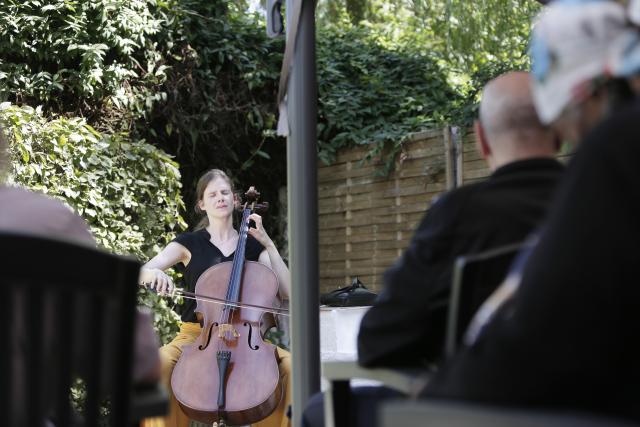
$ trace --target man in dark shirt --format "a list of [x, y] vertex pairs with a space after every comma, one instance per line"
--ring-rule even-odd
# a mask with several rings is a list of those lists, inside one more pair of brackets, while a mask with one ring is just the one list
[[442, 196], [431, 208], [416, 231], [408, 249], [398, 261], [385, 275], [385, 288], [375, 303], [363, 318], [358, 339], [358, 355], [360, 364], [369, 367], [379, 366], [398, 367], [425, 367], [440, 360], [443, 348], [445, 326], [453, 265], [456, 257], [479, 252], [507, 244], [520, 243], [542, 222], [550, 199], [563, 170], [562, 165], [554, 158], [558, 143], [549, 130], [539, 123], [532, 101], [529, 86], [529, 74], [522, 72], [512, 72], [499, 77], [485, 87], [480, 108], [480, 118], [475, 127], [479, 150], [493, 172], [486, 181], [461, 187]]
[[640, 168], [640, 129], [637, 122], [640, 117], [640, 102], [631, 89], [634, 85], [627, 78], [640, 71], [640, 34], [629, 23], [622, 6], [613, 2], [582, 3], [558, 0], [542, 17], [535, 29], [532, 55], [537, 106], [541, 117], [568, 138], [582, 141], [566, 172], [536, 246], [529, 254], [521, 254], [507, 280], [481, 310], [474, 321], [460, 353], [431, 379], [425, 394], [430, 397], [453, 398], [498, 404], [593, 412], [640, 420], [640, 364], [640, 352], [635, 345], [640, 324], [638, 313], [640, 290], [636, 284], [640, 254], [637, 248], [640, 237]]

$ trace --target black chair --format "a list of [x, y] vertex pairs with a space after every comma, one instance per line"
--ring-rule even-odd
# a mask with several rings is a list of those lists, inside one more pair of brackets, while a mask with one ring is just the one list
[[448, 358], [455, 353], [457, 346], [461, 341], [465, 331], [479, 307], [505, 279], [511, 264], [518, 252], [524, 248], [531, 247], [532, 243], [516, 243], [495, 248], [478, 253], [457, 257], [454, 264], [452, 285], [448, 310], [448, 316], [445, 337], [445, 354]]
[[[131, 422], [130, 411], [135, 309], [139, 263], [134, 260], [113, 255], [85, 246], [37, 237], [8, 233], [0, 233], [0, 242], [5, 267], [0, 276], [3, 293], [0, 303], [0, 323], [9, 334], [8, 344], [0, 354], [0, 413], [4, 418], [2, 425], [38, 427], [52, 423], [57, 427], [77, 425], [97, 426], [100, 415], [100, 408], [106, 396], [109, 400], [109, 415], [108, 425], [121, 427]], [[70, 387], [76, 377], [81, 377], [86, 387], [86, 401], [78, 421], [70, 404]]]

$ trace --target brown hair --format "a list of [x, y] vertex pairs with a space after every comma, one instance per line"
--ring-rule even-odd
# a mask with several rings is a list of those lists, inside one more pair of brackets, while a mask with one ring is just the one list
[[203, 216], [193, 230], [198, 230], [206, 228], [209, 224], [208, 216], [202, 210], [198, 205], [200, 201], [204, 199], [204, 193], [209, 183], [218, 178], [224, 179], [230, 185], [232, 193], [234, 190], [233, 182], [225, 172], [219, 169], [211, 169], [200, 177], [196, 186], [196, 196], [195, 209], [196, 213]]

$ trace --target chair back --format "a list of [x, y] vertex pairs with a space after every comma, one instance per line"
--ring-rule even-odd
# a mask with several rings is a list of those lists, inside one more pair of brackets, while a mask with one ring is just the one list
[[80, 425], [97, 426], [102, 402], [108, 395], [110, 415], [107, 425], [121, 427], [128, 423], [133, 354], [134, 322], [139, 264], [135, 260], [113, 255], [86, 246], [38, 237], [4, 232], [0, 234], [0, 246], [3, 250], [4, 269], [0, 275], [3, 296], [0, 300], [0, 321], [9, 335], [8, 344], [0, 354], [0, 412], [11, 425], [42, 427], [49, 418], [57, 426], [72, 426], [73, 412], [70, 405], [70, 388], [76, 377], [85, 383], [86, 395]]
[[464, 333], [475, 313], [482, 304], [506, 277], [509, 268], [515, 256], [520, 250], [529, 245], [529, 243], [519, 243], [502, 246], [478, 253], [457, 257], [454, 264], [452, 285], [448, 310], [447, 324], [445, 336], [445, 357], [450, 357], [455, 353], [457, 346], [460, 342]]

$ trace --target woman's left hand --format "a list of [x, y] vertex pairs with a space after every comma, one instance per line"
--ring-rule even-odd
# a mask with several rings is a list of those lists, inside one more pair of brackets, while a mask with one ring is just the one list
[[248, 218], [248, 220], [253, 220], [255, 224], [255, 228], [249, 227], [248, 233], [253, 237], [266, 248], [271, 245], [274, 245], [263, 226], [261, 216], [253, 212]]

